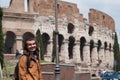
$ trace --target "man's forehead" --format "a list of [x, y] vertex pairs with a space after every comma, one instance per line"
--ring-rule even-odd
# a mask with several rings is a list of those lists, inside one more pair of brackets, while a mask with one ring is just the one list
[[26, 43], [35, 43], [35, 40], [27, 40]]

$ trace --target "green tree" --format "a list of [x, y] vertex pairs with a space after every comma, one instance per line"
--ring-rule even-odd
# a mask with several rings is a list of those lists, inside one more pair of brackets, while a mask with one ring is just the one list
[[40, 47], [40, 54], [41, 60], [44, 60], [44, 49], [43, 45], [42, 36], [40, 30], [38, 29], [36, 33], [36, 37], [38, 42], [38, 46]]
[[4, 55], [3, 56], [4, 49], [4, 41], [2, 29], [2, 18], [3, 14], [1, 6], [0, 9], [0, 62], [3, 69], [3, 65]]
[[120, 71], [120, 53], [118, 41], [117, 34], [116, 32], [114, 38], [114, 43], [113, 47], [114, 51], [114, 58], [115, 62], [114, 69], [116, 71]]

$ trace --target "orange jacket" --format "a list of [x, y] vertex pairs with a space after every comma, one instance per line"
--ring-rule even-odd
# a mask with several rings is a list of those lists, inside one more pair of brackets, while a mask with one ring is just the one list
[[27, 68], [27, 61], [26, 63], [27, 59], [27, 57], [28, 56], [24, 55], [20, 57], [19, 62], [19, 66], [18, 64], [19, 68], [19, 74], [18, 72], [19, 76], [19, 80], [43, 80], [42, 77], [42, 73], [40, 65], [40, 61], [37, 59], [32, 59], [34, 58], [30, 57], [30, 64], [28, 69], [30, 73], [28, 73]]

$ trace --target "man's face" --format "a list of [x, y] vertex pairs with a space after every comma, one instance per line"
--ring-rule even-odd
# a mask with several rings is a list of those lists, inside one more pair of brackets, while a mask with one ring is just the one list
[[35, 40], [28, 40], [27, 42], [26, 40], [27, 46], [28, 51], [32, 52], [36, 50], [36, 44]]

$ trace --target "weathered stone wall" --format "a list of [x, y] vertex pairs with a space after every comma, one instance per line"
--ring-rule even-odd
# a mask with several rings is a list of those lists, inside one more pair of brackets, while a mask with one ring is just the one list
[[4, 12], [4, 15], [2, 23], [3, 21], [3, 31], [4, 35], [7, 31], [13, 31], [17, 36], [21, 36], [22, 35], [27, 31], [34, 33], [33, 27], [32, 27], [34, 23], [34, 15], [32, 14], [27, 14], [23, 13], [25, 14], [17, 13], [13, 13], [9, 12], [8, 14], [8, 12]]
[[[74, 18], [78, 19], [79, 21], [83, 21], [83, 17], [82, 14], [79, 13], [79, 9], [78, 9], [76, 4], [66, 2], [60, 1], [58, 4], [58, 17], [61, 18], [67, 18], [70, 23], [70, 21], [73, 22]], [[54, 7], [55, 3], [53, 0], [46, 0], [44, 1], [40, 0], [40, 6], [39, 10], [40, 16], [55, 16], [55, 5]]]
[[103, 27], [107, 27], [113, 31], [114, 31], [115, 27], [114, 29], [115, 25], [113, 18], [107, 14], [101, 11], [93, 9], [90, 9], [89, 16], [89, 22], [93, 24], [94, 22], [95, 24], [100, 26], [101, 24]]

